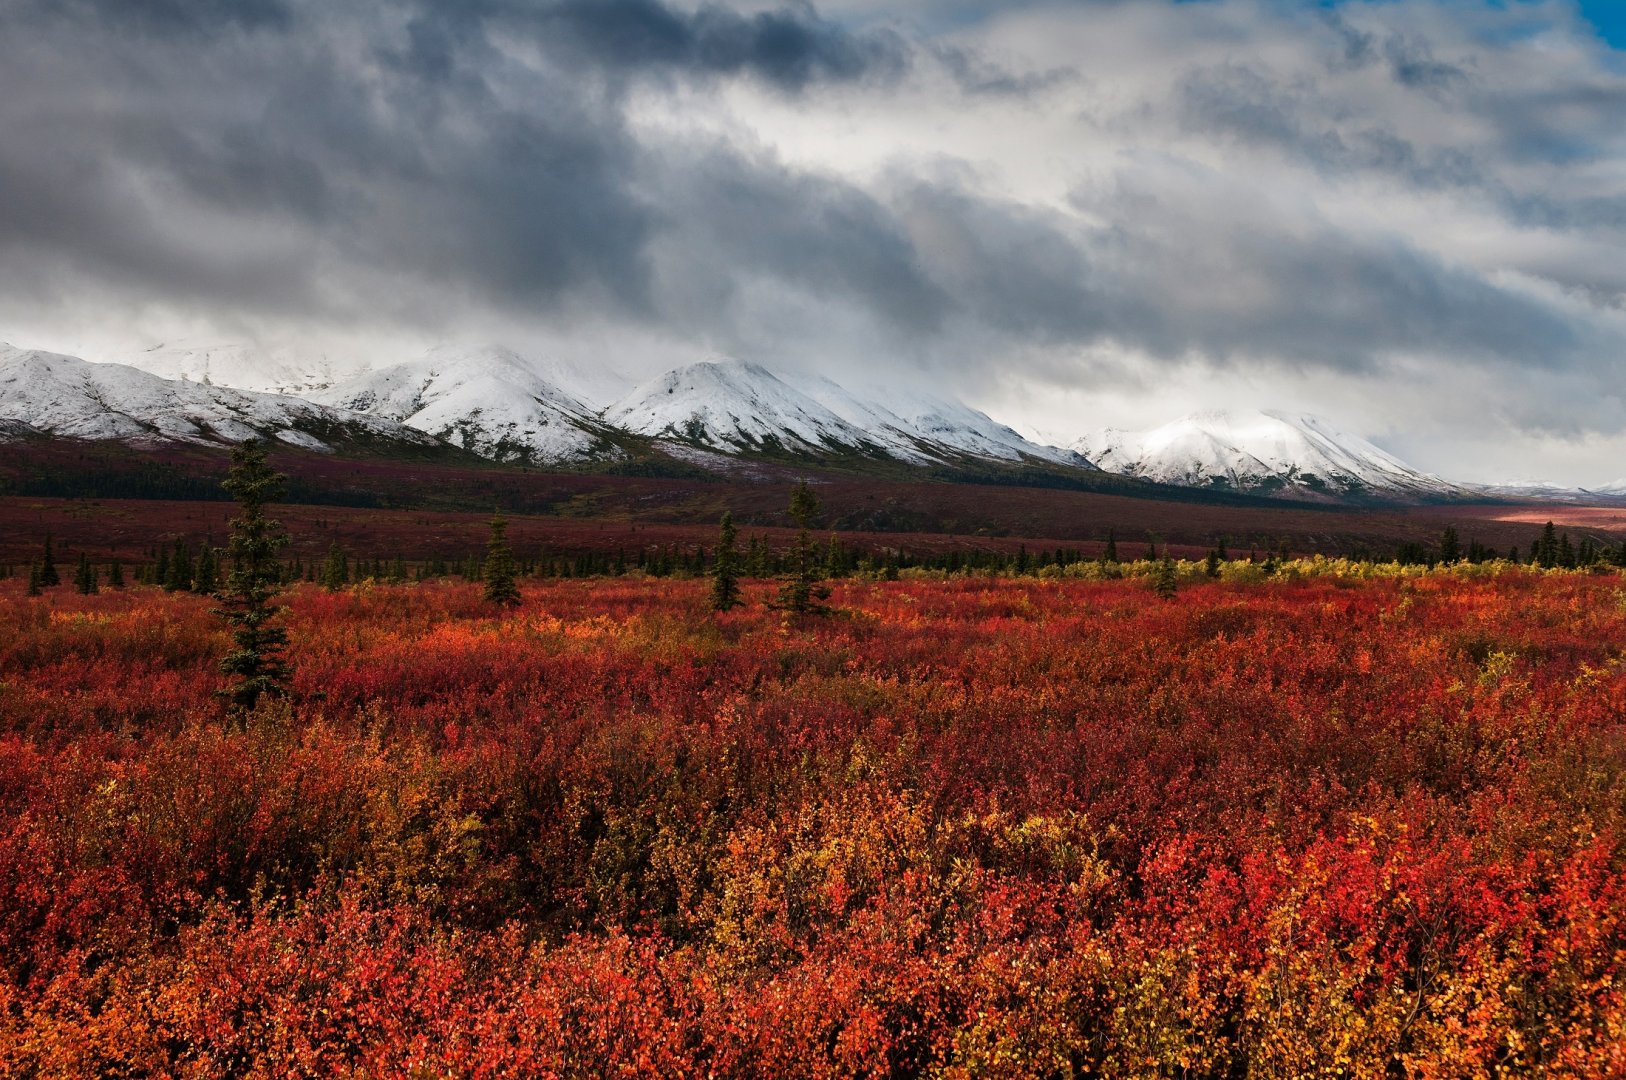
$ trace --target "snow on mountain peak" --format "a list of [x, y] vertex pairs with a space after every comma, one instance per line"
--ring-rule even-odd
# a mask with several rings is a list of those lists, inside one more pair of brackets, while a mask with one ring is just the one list
[[166, 379], [269, 393], [302, 395], [325, 388], [365, 370], [365, 363], [353, 357], [332, 356], [320, 350], [247, 342], [223, 342], [183, 338], [93, 357], [95, 361], [124, 364]]
[[1301, 498], [1322, 498], [1365, 494], [1412, 497], [1452, 495], [1457, 489], [1443, 480], [1410, 467], [1366, 439], [1343, 432], [1319, 417], [1300, 412], [1211, 410], [1191, 414], [1143, 432], [1109, 430], [1080, 439], [1075, 448], [1103, 469], [1164, 483], [1198, 487], [1215, 487]]
[[685, 365], [642, 383], [604, 413], [605, 422], [639, 434], [675, 439], [725, 449], [755, 451], [781, 449], [796, 452], [822, 452], [837, 448], [855, 449], [872, 444], [865, 432], [759, 364], [733, 359], [716, 359]]
[[537, 364], [502, 346], [438, 347], [421, 358], [369, 372], [313, 396], [326, 404], [395, 420], [491, 458], [557, 464], [619, 453], [605, 444], [592, 407], [545, 376]]
[[433, 440], [381, 419], [353, 415], [296, 398], [164, 378], [128, 365], [93, 363], [67, 355], [0, 345], [0, 423], [39, 432], [80, 439], [154, 439], [197, 442], [239, 442], [264, 435], [310, 449], [331, 450], [324, 440], [334, 433], [428, 444]]

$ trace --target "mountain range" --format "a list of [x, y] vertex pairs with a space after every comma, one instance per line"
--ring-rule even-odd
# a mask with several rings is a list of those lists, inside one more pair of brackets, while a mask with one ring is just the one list
[[1286, 497], [1346, 499], [1373, 496], [1425, 499], [1462, 495], [1463, 487], [1412, 468], [1363, 438], [1344, 432], [1316, 416], [1278, 412], [1211, 411], [1194, 413], [1145, 432], [1106, 431], [1080, 439], [1074, 448], [1104, 469], [1167, 484], [1217, 488]]
[[1105, 430], [1080, 437], [1068, 448], [1040, 444], [959, 401], [916, 390], [846, 386], [817, 375], [778, 373], [758, 363], [725, 358], [689, 364], [633, 385], [607, 369], [583, 369], [493, 346], [436, 348], [421, 357], [369, 370], [341, 361], [227, 345], [174, 344], [124, 354], [132, 363], [92, 363], [77, 357], [0, 345], [0, 441], [32, 434], [82, 439], [230, 443], [258, 436], [321, 453], [352, 448], [461, 451], [500, 462], [572, 469], [663, 459], [727, 474], [750, 462], [818, 463], [853, 468], [1114, 474], [1156, 484], [1324, 503], [1420, 502], [1495, 497], [1580, 501], [1626, 501], [1626, 482], [1589, 491], [1530, 486], [1482, 487], [1453, 483], [1409, 466], [1372, 443], [1307, 413], [1200, 411], [1146, 431]]
[[234, 443], [259, 436], [295, 447], [325, 453], [362, 447], [421, 450], [438, 445], [434, 438], [385, 418], [325, 406], [298, 398], [164, 378], [128, 365], [89, 362], [75, 357], [0, 344], [0, 429], [10, 438], [39, 434], [75, 439], [144, 442]]

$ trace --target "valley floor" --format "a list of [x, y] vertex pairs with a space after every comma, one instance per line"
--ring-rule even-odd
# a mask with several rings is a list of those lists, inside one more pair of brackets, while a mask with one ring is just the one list
[[520, 607], [493, 611], [472, 584], [298, 586], [284, 595], [294, 671], [289, 697], [246, 717], [225, 716], [215, 695], [228, 639], [207, 598], [146, 588], [24, 597], [21, 580], [0, 581], [0, 1074], [34, 1076], [668, 1076], [1621, 1075], [1626, 1063], [1626, 580], [1614, 575], [1463, 567], [1394, 577], [1365, 570], [1265, 581], [1183, 581], [1170, 601], [1143, 582], [929, 576], [836, 582], [829, 614], [796, 618], [767, 607], [771, 582], [746, 582], [746, 607], [712, 616], [705, 581], [623, 578], [524, 583]]
[[[1126, 559], [1144, 553], [1150, 537], [1180, 557], [1199, 559], [1221, 541], [1236, 555], [1287, 547], [1295, 553], [1392, 555], [1403, 544], [1434, 545], [1447, 525], [1503, 554], [1517, 546], [1525, 558], [1549, 519], [1579, 540], [1589, 535], [1610, 548], [1626, 542], [1626, 509], [1560, 505], [1494, 504], [1351, 510], [1188, 504], [1090, 493], [953, 484], [890, 484], [848, 480], [816, 487], [825, 507], [820, 538], [835, 533], [859, 551], [904, 548], [916, 553], [1048, 551], [1063, 547], [1098, 558], [1111, 534]], [[636, 551], [641, 548], [709, 549], [715, 544], [717, 517], [729, 509], [744, 532], [784, 546], [794, 534], [785, 515], [789, 484], [705, 484], [558, 474], [529, 478], [549, 490], [549, 513], [508, 512], [511, 538], [520, 554]], [[224, 544], [233, 505], [214, 501], [0, 495], [0, 565], [19, 567], [38, 557], [47, 535], [56, 542], [57, 558], [144, 561], [160, 546]], [[457, 560], [484, 550], [490, 505], [478, 509], [357, 507], [306, 503], [277, 506], [276, 513], [294, 536], [290, 557], [319, 560], [335, 543], [359, 559]]]

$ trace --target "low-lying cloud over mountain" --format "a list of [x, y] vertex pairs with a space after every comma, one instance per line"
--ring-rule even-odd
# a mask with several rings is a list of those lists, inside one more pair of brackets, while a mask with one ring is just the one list
[[774, 356], [811, 375], [915, 377], [1035, 427], [1146, 426], [1201, 406], [1330, 410], [1361, 430], [1389, 432], [1408, 459], [1434, 472], [1480, 480], [1536, 472], [1584, 485], [1617, 478], [1626, 444], [1626, 124], [1626, 62], [1571, 0], [1282, 3], [1275, 0], [1014, 2], [1000, 4], [693, 2], [686, 0], [233, 0], [227, 3], [11, 0], [0, 20], [0, 337], [96, 353], [128, 340], [320, 339], [340, 372], [445, 337], [514, 340], [644, 377], [711, 355]]

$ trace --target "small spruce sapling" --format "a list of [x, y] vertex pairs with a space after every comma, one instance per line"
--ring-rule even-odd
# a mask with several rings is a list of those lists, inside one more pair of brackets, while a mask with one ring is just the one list
[[1174, 560], [1166, 555], [1158, 562], [1153, 578], [1153, 589], [1158, 596], [1166, 600], [1172, 599], [1177, 595], [1178, 589], [1177, 569]]
[[725, 512], [721, 518], [718, 544], [715, 555], [710, 603], [712, 610], [720, 612], [728, 610], [740, 604], [739, 567], [736, 532], [731, 513]]
[[491, 519], [486, 558], [483, 569], [484, 595], [486, 602], [503, 606], [512, 606], [520, 603], [521, 597], [516, 584], [516, 570], [512, 551], [506, 536], [507, 522], [499, 513]]
[[805, 614], [820, 610], [820, 601], [830, 596], [830, 590], [820, 583], [818, 575], [820, 564], [819, 553], [811, 535], [812, 520], [819, 510], [819, 499], [806, 481], [802, 479], [792, 491], [789, 512], [799, 529], [792, 558], [792, 569], [778, 596], [778, 606], [799, 614]]

